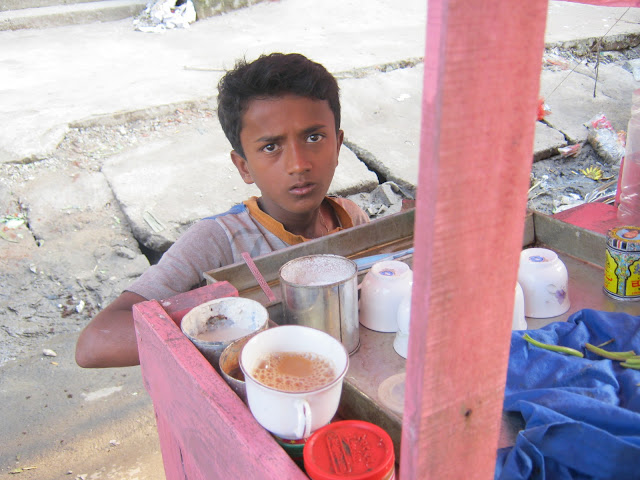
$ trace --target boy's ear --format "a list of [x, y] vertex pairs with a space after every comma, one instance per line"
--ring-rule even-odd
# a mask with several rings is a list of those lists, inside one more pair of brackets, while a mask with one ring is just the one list
[[343, 143], [344, 137], [344, 131], [341, 129], [340, 129], [337, 134], [337, 154], [339, 155], [340, 150]]
[[247, 184], [253, 184], [254, 181], [250, 172], [248, 168], [248, 164], [246, 159], [242, 157], [239, 153], [234, 150], [232, 150], [230, 154], [232, 160], [244, 182]]

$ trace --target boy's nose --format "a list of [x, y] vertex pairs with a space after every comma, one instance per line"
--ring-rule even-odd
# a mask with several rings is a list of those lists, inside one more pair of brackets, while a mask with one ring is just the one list
[[300, 173], [311, 169], [311, 164], [306, 158], [305, 152], [300, 146], [293, 145], [288, 149], [287, 160], [287, 173], [292, 174]]

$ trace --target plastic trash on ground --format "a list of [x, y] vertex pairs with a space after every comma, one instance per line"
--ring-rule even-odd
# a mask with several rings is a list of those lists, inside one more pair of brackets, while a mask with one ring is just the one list
[[539, 100], [537, 118], [538, 121], [542, 121], [548, 115], [552, 113], [550, 107], [546, 104], [544, 99], [540, 98]]
[[587, 140], [602, 159], [608, 163], [614, 165], [619, 165], [621, 160], [625, 153], [626, 133], [623, 131], [616, 132], [609, 121], [604, 114], [599, 114], [592, 118], [587, 125], [588, 133]]
[[574, 157], [579, 153], [580, 153], [582, 146], [583, 145], [579, 143], [577, 144], [576, 144], [558, 148], [558, 151], [563, 158], [570, 157]]

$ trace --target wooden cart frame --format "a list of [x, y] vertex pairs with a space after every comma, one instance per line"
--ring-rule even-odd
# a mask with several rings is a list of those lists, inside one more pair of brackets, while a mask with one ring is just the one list
[[[421, 316], [412, 315], [399, 473], [402, 479], [442, 479], [493, 478], [509, 352], [514, 285], [516, 281], [530, 173], [548, 1], [542, 0], [511, 2], [484, 0], [429, 0], [428, 5], [418, 193], [416, 202], [413, 312], [421, 312]], [[246, 407], [181, 333], [178, 324], [185, 312], [199, 301], [238, 293], [229, 283], [217, 283], [164, 303], [147, 301], [134, 307], [142, 370], [146, 388], [153, 398], [167, 479], [298, 479], [307, 477], [250, 414]], [[604, 6], [640, 6], [640, 1], [594, 0], [580, 2]]]

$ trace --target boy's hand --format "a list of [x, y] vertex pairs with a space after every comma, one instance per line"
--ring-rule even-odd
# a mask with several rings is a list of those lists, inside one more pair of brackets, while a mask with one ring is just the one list
[[132, 309], [133, 305], [148, 299], [130, 292], [124, 292], [115, 300], [97, 315], [91, 321], [80, 334], [76, 346], [75, 360], [78, 365], [85, 368], [117, 367], [138, 365], [139, 361]]

